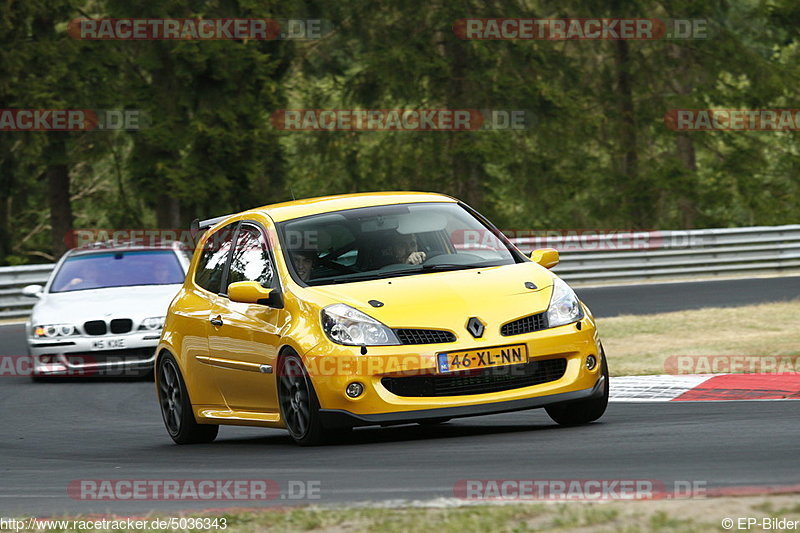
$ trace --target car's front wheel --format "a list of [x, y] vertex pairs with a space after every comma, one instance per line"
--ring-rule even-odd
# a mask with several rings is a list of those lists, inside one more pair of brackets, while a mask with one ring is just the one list
[[156, 373], [158, 396], [163, 419], [167, 430], [171, 438], [178, 444], [210, 443], [217, 437], [219, 425], [198, 424], [195, 418], [186, 387], [177, 363], [172, 355], [168, 353], [160, 357]]
[[551, 418], [560, 425], [571, 426], [586, 424], [594, 421], [600, 418], [606, 410], [609, 396], [609, 370], [604, 352], [601, 350], [602, 363], [601, 369], [604, 380], [603, 387], [603, 392], [601, 396], [593, 398], [561, 404], [552, 405], [545, 408], [546, 411]]
[[279, 368], [278, 383], [279, 402], [281, 414], [288, 431], [295, 442], [300, 445], [309, 446], [320, 444], [323, 440], [325, 432], [319, 414], [319, 403], [307, 372], [299, 356], [291, 353], [283, 357]]

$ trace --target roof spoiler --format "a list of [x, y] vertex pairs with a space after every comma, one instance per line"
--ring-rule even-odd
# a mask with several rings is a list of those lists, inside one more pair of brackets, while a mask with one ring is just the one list
[[213, 218], [204, 220], [195, 219], [191, 222], [190, 229], [192, 235], [195, 236], [198, 232], [202, 232], [231, 216], [232, 215], [225, 215]]

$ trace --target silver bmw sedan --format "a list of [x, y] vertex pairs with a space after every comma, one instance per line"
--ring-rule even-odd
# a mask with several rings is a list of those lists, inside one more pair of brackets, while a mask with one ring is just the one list
[[34, 380], [50, 376], [130, 376], [148, 374], [153, 370], [154, 354], [169, 304], [183, 282], [190, 261], [178, 242], [162, 246], [150, 247], [121, 244], [104, 244], [93, 247], [70, 250], [59, 260], [45, 286], [29, 285], [22, 290], [24, 294], [38, 299], [26, 326], [29, 354], [32, 359], [32, 376]]

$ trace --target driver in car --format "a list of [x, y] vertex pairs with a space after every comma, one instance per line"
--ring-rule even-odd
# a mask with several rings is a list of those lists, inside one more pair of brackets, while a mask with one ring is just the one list
[[426, 258], [426, 253], [417, 249], [417, 241], [414, 234], [401, 234], [397, 233], [392, 239], [390, 243], [384, 248], [383, 255], [391, 259], [393, 263], [408, 264], [418, 265], [424, 262]]
[[71, 290], [90, 289], [98, 285], [100, 278], [100, 271], [94, 261], [88, 260], [76, 274], [71, 280], [57, 290]]
[[302, 281], [307, 282], [310, 278], [317, 259], [317, 254], [312, 251], [303, 250], [301, 251], [292, 251], [292, 260], [295, 270]]

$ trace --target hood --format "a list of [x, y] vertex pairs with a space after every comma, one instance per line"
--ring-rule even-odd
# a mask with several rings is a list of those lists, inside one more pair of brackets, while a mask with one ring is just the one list
[[45, 324], [64, 323], [81, 324], [88, 320], [110, 320], [116, 318], [131, 318], [135, 321], [150, 317], [166, 315], [169, 304], [180, 288], [180, 284], [119, 287], [56, 293], [44, 293], [34, 307], [30, 322], [36, 324]]
[[[469, 317], [478, 317], [485, 323], [498, 325], [520, 317], [545, 311], [549, 304], [554, 275], [536, 263], [523, 263], [514, 265], [447, 272], [438, 272], [346, 284], [311, 287], [313, 291], [325, 296], [332, 303], [342, 302], [364, 312], [392, 328], [407, 327], [462, 330]], [[379, 308], [369, 304], [369, 300], [377, 300], [385, 304]], [[526, 281], [534, 283], [537, 289], [530, 289], [525, 286]]]

